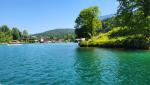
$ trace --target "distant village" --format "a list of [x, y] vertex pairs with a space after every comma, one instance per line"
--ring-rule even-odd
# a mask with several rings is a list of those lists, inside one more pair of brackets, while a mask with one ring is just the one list
[[39, 40], [35, 40], [35, 42], [44, 43], [55, 43], [68, 42], [74, 42], [70, 39], [66, 39], [68, 40], [62, 39], [57, 39], [45, 38], [40, 38]]
[[9, 43], [10, 44], [17, 44], [30, 43], [56, 43], [69, 42], [75, 42], [75, 40], [69, 39], [65, 40], [67, 39], [56, 39], [58, 38], [54, 39], [53, 39], [46, 37], [37, 38], [36, 36], [31, 36], [28, 38], [23, 38], [18, 40], [14, 40]]
[[38, 38], [34, 36], [30, 36], [29, 38], [25, 38], [18, 40], [14, 40], [7, 44], [18, 44], [31, 43], [57, 43], [70, 42], [76, 42], [85, 41], [85, 38], [77, 39], [66, 39], [68, 40], [64, 39], [53, 39], [46, 37], [44, 37]]

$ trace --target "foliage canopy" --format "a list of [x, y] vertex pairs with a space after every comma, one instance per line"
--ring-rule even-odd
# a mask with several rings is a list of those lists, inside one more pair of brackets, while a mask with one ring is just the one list
[[75, 26], [76, 30], [75, 28], [75, 32], [77, 36], [77, 38], [90, 38], [95, 35], [96, 35], [98, 30], [102, 28], [102, 24], [99, 18], [99, 8], [96, 6], [92, 6], [94, 7], [90, 7], [81, 11], [79, 15], [75, 21], [76, 25]]

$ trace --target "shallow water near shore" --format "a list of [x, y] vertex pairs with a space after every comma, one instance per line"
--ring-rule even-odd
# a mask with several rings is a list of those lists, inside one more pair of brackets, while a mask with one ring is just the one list
[[148, 50], [133, 50], [115, 49], [93, 48], [82, 48], [77, 45], [79, 44], [71, 43], [56, 43], [52, 44], [29, 44], [14, 46], [0, 45], [0, 85], [149, 85], [150, 77], [150, 51]]

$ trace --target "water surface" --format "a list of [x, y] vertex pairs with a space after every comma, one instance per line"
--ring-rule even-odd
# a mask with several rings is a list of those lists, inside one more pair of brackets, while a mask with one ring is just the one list
[[146, 50], [131, 50], [115, 49], [93, 48], [80, 48], [77, 44], [71, 43], [66, 44], [64, 43], [60, 43], [58, 44], [29, 44], [17, 46], [12, 46], [0, 45], [0, 84], [3, 85], [149, 85], [150, 79], [150, 51]]

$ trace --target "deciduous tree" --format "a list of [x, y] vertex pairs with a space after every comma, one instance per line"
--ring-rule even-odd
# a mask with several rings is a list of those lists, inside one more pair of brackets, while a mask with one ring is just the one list
[[20, 32], [18, 28], [14, 27], [12, 30], [13, 41], [14, 40], [18, 40], [20, 37], [19, 31]]
[[92, 6], [94, 7], [90, 7], [81, 11], [75, 22], [76, 23], [75, 28], [76, 28], [75, 32], [77, 36], [77, 38], [90, 38], [95, 35], [96, 35], [97, 31], [97, 30], [102, 28], [102, 24], [99, 18], [99, 8], [96, 6]]

